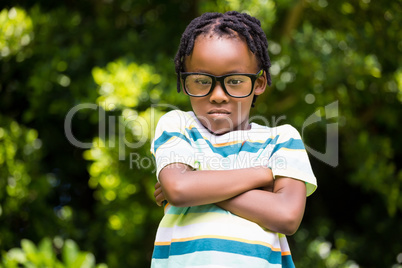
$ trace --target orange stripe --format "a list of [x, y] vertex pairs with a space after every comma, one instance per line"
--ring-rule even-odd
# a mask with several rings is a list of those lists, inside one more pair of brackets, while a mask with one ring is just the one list
[[233, 142], [229, 142], [217, 144], [212, 144], [212, 146], [216, 148], [217, 147], [230, 146], [228, 145], [239, 144], [243, 142], [244, 141], [231, 141]]
[[168, 201], [164, 207], [164, 211], [166, 211], [166, 210], [169, 205]]
[[[271, 250], [276, 251], [282, 251], [280, 250], [282, 249], [273, 247], [271, 244], [264, 242], [260, 241], [256, 241], [238, 238], [235, 238], [223, 236], [215, 236], [206, 235], [202, 236], [198, 236], [185, 238], [173, 239], [170, 241], [159, 242], [155, 242], [155, 245], [170, 245], [171, 243], [178, 242], [184, 242], [201, 239], [208, 238], [214, 238], [228, 240], [242, 242], [250, 244], [261, 245], [271, 248]], [[282, 252], [282, 255], [290, 255], [290, 252]]]

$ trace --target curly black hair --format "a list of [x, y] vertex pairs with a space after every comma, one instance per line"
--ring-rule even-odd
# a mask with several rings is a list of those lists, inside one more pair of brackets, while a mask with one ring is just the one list
[[249, 48], [256, 56], [258, 61], [259, 67], [264, 70], [267, 76], [268, 85], [271, 85], [271, 77], [269, 71], [271, 64], [268, 52], [268, 42], [265, 34], [261, 27], [261, 24], [259, 20], [245, 13], [241, 13], [234, 11], [230, 11], [223, 14], [221, 13], [206, 13], [192, 20], [183, 33], [180, 42], [179, 48], [174, 60], [175, 64], [175, 69], [177, 76], [177, 91], [180, 92], [180, 72], [184, 72], [184, 63], [185, 57], [190, 55], [194, 47], [194, 43], [197, 36], [204, 34], [214, 34], [220, 36], [236, 36], [236, 34], [245, 39]]

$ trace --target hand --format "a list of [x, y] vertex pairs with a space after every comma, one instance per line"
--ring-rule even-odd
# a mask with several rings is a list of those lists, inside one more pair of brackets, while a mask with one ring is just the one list
[[265, 168], [263, 169], [267, 172], [268, 176], [267, 178], [269, 178], [269, 182], [264, 186], [259, 188], [261, 190], [267, 191], [269, 192], [273, 192], [274, 188], [274, 184], [275, 180], [274, 181], [272, 170], [269, 168]]
[[163, 201], [165, 201], [166, 200], [164, 195], [162, 191], [162, 188], [160, 182], [158, 182], [156, 183], [154, 189], [155, 187], [154, 195], [156, 203], [158, 206], [162, 206]]

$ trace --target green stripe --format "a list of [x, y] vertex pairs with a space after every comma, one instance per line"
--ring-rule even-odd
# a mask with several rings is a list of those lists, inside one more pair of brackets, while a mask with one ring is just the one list
[[185, 226], [193, 224], [208, 222], [215, 221], [222, 219], [227, 219], [228, 214], [214, 212], [210, 212], [208, 213], [188, 213], [179, 215], [173, 214], [166, 214], [162, 219], [160, 223], [159, 227], [170, 228], [172, 228], [176, 226]]

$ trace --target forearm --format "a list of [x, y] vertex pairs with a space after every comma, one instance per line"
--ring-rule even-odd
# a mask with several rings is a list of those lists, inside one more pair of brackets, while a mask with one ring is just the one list
[[292, 179], [287, 179], [290, 180], [291, 187], [287, 187], [286, 192], [276, 187], [276, 191], [272, 192], [257, 189], [248, 191], [233, 198], [217, 203], [218, 206], [248, 220], [252, 221], [267, 229], [288, 235], [293, 234], [298, 229], [304, 213], [305, 201], [305, 186], [303, 182]]
[[159, 177], [162, 187], [163, 192], [166, 198], [172, 205], [179, 206], [192, 206], [215, 203], [228, 199], [252, 189], [258, 188], [266, 185], [272, 182], [272, 173], [268, 168], [262, 167], [257, 167], [233, 170], [214, 170], [192, 171], [189, 167], [184, 165], [180, 168], [175, 168], [173, 164], [172, 167], [167, 167], [162, 170]]

